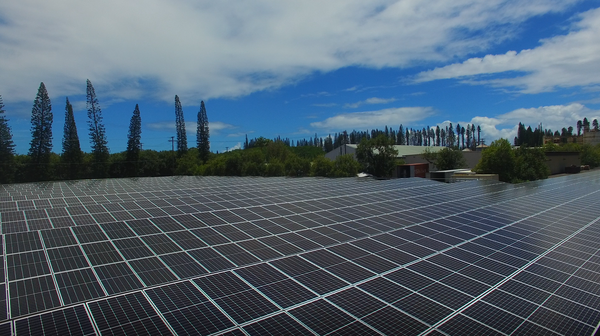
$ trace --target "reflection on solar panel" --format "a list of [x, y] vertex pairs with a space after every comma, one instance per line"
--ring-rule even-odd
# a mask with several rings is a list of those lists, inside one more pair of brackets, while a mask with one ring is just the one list
[[600, 312], [600, 171], [517, 185], [476, 181], [446, 184], [419, 179], [393, 180], [179, 177], [0, 185], [0, 225], [1, 229], [0, 334], [108, 334], [191, 335], [220, 334], [235, 335], [324, 334], [451, 335], [478, 334], [519, 335], [593, 335], [598, 329]]

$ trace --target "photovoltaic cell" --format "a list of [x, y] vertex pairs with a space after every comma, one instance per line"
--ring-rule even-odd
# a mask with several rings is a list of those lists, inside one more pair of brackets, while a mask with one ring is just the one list
[[228, 269], [234, 267], [232, 263], [220, 254], [211, 248], [203, 248], [200, 249], [188, 251], [189, 254], [205, 268], [209, 271], [212, 272]]
[[51, 273], [43, 251], [36, 251], [34, 252], [24, 253], [8, 255], [7, 258], [8, 271], [9, 281], [17, 280], [27, 278], [48, 274]]
[[322, 270], [319, 270], [301, 275], [295, 277], [295, 279], [315, 292], [322, 295], [341, 288], [347, 285], [345, 282]]
[[15, 324], [16, 335], [59, 335], [63, 334], [74, 335], [95, 335], [95, 331], [83, 305], [80, 305], [37, 315], [23, 319], [17, 320]]
[[388, 306], [369, 315], [363, 318], [363, 321], [370, 325], [379, 331], [387, 335], [418, 335], [427, 329], [427, 325], [419, 321], [400, 311]]
[[386, 302], [391, 303], [395, 302], [411, 294], [411, 291], [388, 280], [384, 278], [376, 278], [363, 284], [359, 285], [359, 288]]
[[284, 313], [256, 322], [243, 328], [248, 334], [257, 336], [264, 335], [312, 335], [314, 334], [294, 320], [288, 315]]
[[207, 271], [197, 262], [194, 259], [184, 252], [169, 254], [161, 256], [160, 258], [178, 277], [182, 279], [186, 278], [195, 277], [207, 273]]
[[516, 185], [478, 181], [442, 184], [422, 179], [381, 180], [193, 177], [93, 180], [0, 186], [0, 224], [3, 234], [0, 258], [0, 322], [0, 333], [50, 333], [59, 329], [68, 334], [254, 334], [378, 334], [460, 335], [465, 334], [592, 334], [600, 319], [600, 274], [598, 205], [598, 172], [593, 172]]
[[233, 323], [215, 306], [196, 288], [190, 282], [183, 282], [177, 284], [161, 287], [147, 291], [148, 295], [157, 307], [160, 312], [178, 335], [208, 335], [232, 327]]
[[328, 296], [327, 299], [338, 306], [356, 317], [361, 318], [374, 312], [384, 307], [386, 304], [364, 292], [356, 288], [350, 288], [350, 289]]
[[100, 297], [105, 295], [92, 270], [90, 268], [79, 270], [56, 274], [56, 279], [60, 293], [65, 304], [70, 304], [89, 300]]
[[140, 259], [134, 260], [129, 262], [132, 268], [147, 286], [151, 286], [179, 279], [156, 257], [150, 257], [152, 258]]
[[414, 293], [394, 303], [394, 306], [428, 324], [432, 325], [440, 321], [445, 317], [452, 313], [452, 310], [436, 302], [421, 295]]
[[290, 311], [290, 313], [318, 334], [323, 335], [343, 327], [348, 324], [354, 322], [354, 319], [324, 300], [318, 300], [309, 304], [301, 306]]
[[137, 292], [130, 294], [106, 299], [89, 303], [90, 310], [98, 328], [101, 334], [134, 334], [141, 335], [145, 334], [158, 335], [173, 335], [141, 292]]
[[40, 277], [16, 281], [9, 283], [10, 299], [10, 306], [11, 316], [15, 317], [49, 309], [60, 306], [60, 302], [58, 296], [52, 277], [48, 275]]
[[109, 295], [120, 293], [136, 289], [142, 288], [143, 285], [126, 263], [122, 262], [98, 267], [94, 268], [104, 287], [107, 291]]
[[257, 318], [274, 312], [278, 310], [276, 306], [265, 298], [259, 293], [253, 290], [246, 290], [236, 293], [215, 299], [215, 303], [225, 310], [229, 316], [230, 316], [238, 323], [243, 323]]

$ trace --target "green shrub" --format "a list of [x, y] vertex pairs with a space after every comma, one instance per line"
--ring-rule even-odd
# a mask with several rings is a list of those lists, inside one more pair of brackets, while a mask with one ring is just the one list
[[310, 175], [313, 176], [329, 177], [333, 176], [334, 163], [330, 160], [322, 156], [317, 156], [313, 161], [310, 170]]

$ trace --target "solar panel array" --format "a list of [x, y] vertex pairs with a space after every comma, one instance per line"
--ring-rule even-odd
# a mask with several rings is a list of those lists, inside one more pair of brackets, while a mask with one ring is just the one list
[[199, 335], [212, 334], [243, 335], [352, 335], [465, 335], [593, 335], [600, 321], [600, 171], [517, 185], [476, 181], [446, 184], [420, 179], [389, 180], [186, 177], [175, 177], [0, 185], [0, 222], [2, 231], [0, 292], [0, 334], [145, 335]]

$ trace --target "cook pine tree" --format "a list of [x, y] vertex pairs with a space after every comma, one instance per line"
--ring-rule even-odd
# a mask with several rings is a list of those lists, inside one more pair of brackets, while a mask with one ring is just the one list
[[141, 117], [139, 107], [137, 103], [130, 121], [126, 154], [127, 170], [127, 174], [130, 176], [138, 176], [138, 167], [139, 159], [141, 148]]
[[198, 111], [197, 132], [197, 146], [199, 157], [203, 162], [207, 161], [210, 153], [209, 132], [209, 124], [206, 112], [205, 104], [202, 100], [199, 113]]
[[38, 92], [33, 105], [31, 119], [31, 130], [32, 138], [28, 155], [30, 159], [27, 180], [48, 180], [51, 176], [49, 171], [52, 146], [52, 128], [53, 118], [51, 102], [46, 88], [43, 82], [39, 86]]
[[176, 94], [175, 99], [175, 106], [176, 124], [177, 146], [177, 151], [180, 156], [186, 153], [188, 149], [187, 144], [187, 137], [186, 133], [184, 117], [182, 108], [181, 103], [178, 96]]
[[102, 112], [93, 86], [89, 78], [87, 81], [87, 107], [89, 133], [93, 158], [93, 167], [94, 177], [106, 177], [108, 174], [108, 168], [109, 150], [107, 144], [106, 132], [103, 122]]
[[67, 179], [75, 179], [79, 178], [82, 170], [83, 160], [83, 153], [81, 150], [80, 143], [75, 122], [73, 108], [67, 96], [66, 100], [64, 132], [62, 143], [62, 149], [61, 162], [64, 168], [62, 172]]
[[0, 184], [9, 183], [13, 181], [14, 165], [14, 143], [12, 139], [12, 135], [11, 130], [8, 124], [8, 120], [5, 116], [4, 106], [2, 96], [0, 96]]

